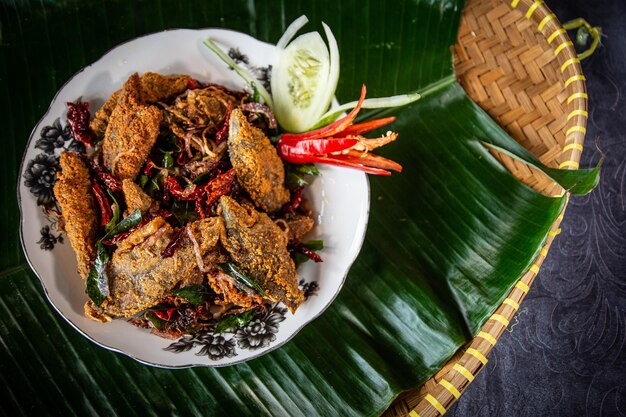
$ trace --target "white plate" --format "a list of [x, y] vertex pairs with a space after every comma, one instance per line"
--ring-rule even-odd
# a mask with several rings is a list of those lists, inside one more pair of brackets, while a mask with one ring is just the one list
[[191, 30], [180, 29], [162, 32], [135, 39], [113, 49], [95, 63], [85, 68], [68, 81], [56, 95], [47, 112], [32, 132], [22, 160], [18, 189], [21, 217], [21, 237], [23, 249], [32, 268], [40, 279], [48, 299], [57, 311], [83, 335], [99, 345], [111, 350], [123, 353], [141, 362], [159, 367], [222, 366], [241, 362], [271, 351], [288, 341], [304, 326], [318, 316], [329, 306], [340, 290], [349, 268], [355, 259], [363, 242], [369, 210], [369, 187], [365, 174], [355, 170], [320, 166], [321, 176], [316, 178], [308, 190], [308, 197], [316, 214], [317, 225], [309, 238], [324, 239], [325, 248], [319, 253], [325, 262], [317, 264], [309, 262], [299, 268], [299, 278], [307, 283], [316, 282], [318, 290], [303, 303], [293, 316], [280, 307], [253, 322], [238, 333], [226, 333], [221, 336], [206, 334], [193, 339], [187, 338], [172, 346], [172, 340], [162, 339], [121, 319], [102, 325], [83, 316], [83, 305], [87, 299], [83, 281], [77, 273], [76, 259], [67, 239], [60, 238], [51, 216], [47, 216], [38, 204], [47, 202], [53, 205], [51, 187], [60, 152], [73, 144], [66, 128], [66, 103], [80, 98], [90, 103], [92, 114], [134, 72], [156, 72], [164, 74], [188, 74], [201, 81], [217, 83], [236, 89], [243, 89], [242, 81], [201, 43], [208, 36], [228, 48], [237, 48], [248, 57], [251, 64], [260, 67], [271, 65], [276, 47], [240, 33], [219, 29]]

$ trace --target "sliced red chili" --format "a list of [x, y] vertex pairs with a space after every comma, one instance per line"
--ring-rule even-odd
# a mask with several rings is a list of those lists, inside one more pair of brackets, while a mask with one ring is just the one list
[[175, 231], [166, 247], [162, 252], [161, 255], [164, 258], [168, 258], [173, 256], [175, 252], [181, 245], [184, 237], [182, 232], [186, 229], [184, 227], [180, 227]]
[[376, 129], [391, 123], [396, 120], [396, 117], [391, 117], [383, 118], [355, 124], [351, 125], [341, 132], [337, 136], [343, 137], [352, 136], [356, 136]]
[[215, 136], [215, 140], [216, 146], [228, 140], [229, 122], [231, 110], [231, 105], [229, 102], [228, 104], [227, 110], [223, 120], [222, 125], [218, 131]]
[[158, 310], [153, 310], [154, 315], [158, 317], [160, 319], [165, 321], [169, 321], [176, 310], [175, 308], [168, 308], [170, 309]]
[[102, 188], [95, 179], [92, 179], [92, 191], [95, 197], [97, 202], [100, 209], [101, 216], [100, 217], [100, 225], [104, 226], [111, 220], [112, 216], [112, 212], [110, 204], [103, 189]]
[[83, 143], [85, 146], [90, 147], [93, 145], [94, 135], [89, 127], [90, 113], [88, 102], [79, 102], [77, 103], [67, 102], [68, 109], [67, 118], [73, 135], [75, 139]]
[[354, 109], [346, 116], [328, 125], [318, 129], [298, 134], [286, 133], [282, 135], [281, 140], [288, 141], [308, 139], [316, 139], [330, 137], [344, 130], [350, 126], [359, 112], [366, 95], [366, 88], [364, 84], [361, 90], [361, 94], [358, 102]]
[[285, 143], [280, 141], [277, 148], [280, 156], [288, 162], [292, 162], [288, 159], [293, 156], [306, 155], [323, 155], [336, 152], [341, 152], [354, 146], [358, 143], [358, 139], [348, 138], [330, 138], [326, 139], [308, 139], [299, 141], [292, 143]]

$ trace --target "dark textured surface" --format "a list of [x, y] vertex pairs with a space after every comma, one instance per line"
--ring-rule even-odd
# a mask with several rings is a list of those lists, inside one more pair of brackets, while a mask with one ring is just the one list
[[456, 417], [475, 416], [505, 417], [530, 416], [626, 416], [626, 108], [626, 2], [618, 0], [593, 1], [573, 0], [553, 0], [546, 2], [562, 22], [584, 16], [593, 26], [601, 26], [605, 35], [602, 47], [582, 64], [588, 87], [590, 115], [581, 167], [599, 158], [595, 142], [606, 155], [601, 181], [597, 190], [586, 197], [571, 197], [562, 225], [562, 230], [518, 314], [491, 354], [489, 363], [447, 415]]

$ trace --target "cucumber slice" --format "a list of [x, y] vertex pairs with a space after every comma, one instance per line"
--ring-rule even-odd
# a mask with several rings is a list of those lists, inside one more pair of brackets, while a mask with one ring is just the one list
[[[339, 72], [339, 62], [338, 49], [334, 38], [328, 27], [324, 25], [325, 31], [331, 45], [331, 53], [322, 38], [317, 31], [301, 35], [291, 42], [277, 54], [277, 61], [273, 67], [271, 81], [272, 93], [274, 100], [274, 113], [279, 123], [287, 132], [302, 132], [308, 130], [319, 118], [328, 109], [336, 88]], [[285, 42], [279, 42], [282, 46]]]

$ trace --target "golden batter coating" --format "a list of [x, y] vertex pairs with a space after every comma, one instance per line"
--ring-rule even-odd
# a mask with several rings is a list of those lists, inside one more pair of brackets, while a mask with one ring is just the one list
[[[187, 89], [188, 83], [191, 77], [184, 75], [163, 76], [159, 74], [149, 72], [142, 75], [139, 80], [141, 93], [140, 98], [143, 102], [154, 103], [170, 100]], [[118, 102], [124, 90], [120, 89], [113, 93], [100, 109], [95, 113], [94, 118], [90, 123], [91, 130], [100, 138], [104, 136], [110, 117]]]
[[289, 192], [284, 185], [285, 174], [283, 164], [274, 147], [260, 129], [250, 125], [245, 116], [238, 108], [231, 112], [229, 130], [229, 154], [232, 165], [235, 167], [238, 181], [249, 194], [256, 205], [265, 211], [272, 212], [279, 210], [290, 198]]
[[136, 209], [138, 209], [144, 214], [149, 211], [149, 210], [154, 203], [154, 200], [150, 196], [145, 193], [139, 185], [128, 179], [124, 179], [122, 182], [122, 188], [127, 208], [125, 213], [127, 215], [131, 213]]
[[213, 273], [208, 273], [208, 281], [211, 287], [217, 294], [221, 294], [223, 296], [223, 300], [216, 299], [215, 303], [219, 305], [225, 305], [232, 304], [243, 307], [249, 308], [262, 303], [263, 299], [259, 294], [248, 294], [237, 289], [232, 281], [233, 279], [220, 270], [217, 270]]
[[90, 176], [88, 168], [79, 155], [72, 152], [61, 152], [60, 158], [61, 171], [57, 172], [57, 180], [54, 187], [54, 194], [60, 206], [65, 222], [65, 228], [70, 243], [76, 254], [78, 265], [78, 273], [85, 279], [93, 265], [96, 254], [95, 243], [97, 239], [96, 235], [98, 228], [99, 217], [95, 200], [92, 194]]
[[192, 78], [187, 75], [178, 75], [166, 76], [150, 72], [146, 72], [140, 77], [141, 93], [142, 91], [141, 98], [144, 102], [153, 103], [165, 101], [169, 101], [187, 89], [189, 80]]
[[219, 217], [206, 218], [189, 224], [187, 228], [195, 240], [195, 245], [186, 231], [181, 245], [171, 257], [165, 258], [161, 254], [172, 238], [173, 228], [161, 217], [157, 217], [121, 241], [108, 266], [109, 288], [110, 295], [95, 316], [129, 317], [158, 303], [179, 282], [202, 282], [203, 272], [199, 269], [195, 246], [202, 259], [202, 263], [207, 267], [218, 262], [223, 262], [224, 258], [219, 249], [219, 239], [223, 229], [223, 223]]
[[303, 300], [303, 292], [299, 289], [296, 269], [287, 249], [288, 237], [271, 219], [267, 214], [258, 212], [254, 210], [247, 210], [230, 197], [224, 196], [220, 198], [219, 207], [220, 213], [224, 221], [225, 229], [221, 239], [222, 243], [233, 259], [244, 272], [251, 278], [257, 281], [267, 293], [267, 299], [284, 302], [293, 314]]
[[303, 214], [288, 214], [284, 219], [280, 219], [276, 221], [280, 228], [282, 222], [284, 222], [287, 236], [290, 243], [299, 243], [307, 233], [313, 229], [315, 223], [313, 219]]
[[138, 74], [134, 73], [124, 85], [124, 91], [111, 115], [105, 134], [102, 150], [104, 163], [114, 176], [120, 179], [135, 179], [146, 160], [159, 134], [159, 127], [162, 116], [162, 112], [157, 107], [140, 104], [140, 87]]

